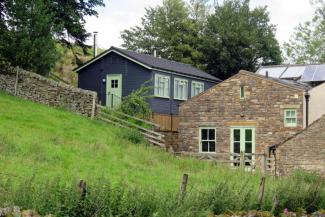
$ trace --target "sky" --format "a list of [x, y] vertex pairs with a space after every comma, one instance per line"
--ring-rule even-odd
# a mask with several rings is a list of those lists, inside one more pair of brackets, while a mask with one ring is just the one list
[[[121, 47], [122, 41], [120, 37], [120, 32], [133, 26], [141, 24], [141, 18], [144, 14], [147, 7], [154, 7], [161, 4], [163, 0], [104, 0], [106, 5], [104, 8], [98, 8], [97, 10], [99, 13], [98, 17], [86, 17], [86, 31], [91, 32], [98, 31], [98, 47], [107, 49], [111, 46]], [[298, 24], [312, 19], [314, 11], [314, 9], [310, 4], [310, 0], [251, 0], [251, 7], [267, 6], [270, 16], [271, 23], [277, 26], [276, 37], [281, 45], [288, 40], [294, 31], [294, 29]], [[91, 36], [86, 44], [91, 45], [93, 40]]]

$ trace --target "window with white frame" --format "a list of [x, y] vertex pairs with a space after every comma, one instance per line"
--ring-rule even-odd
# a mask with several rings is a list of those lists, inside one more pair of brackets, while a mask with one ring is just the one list
[[200, 129], [199, 135], [200, 139], [200, 152], [205, 153], [211, 153], [216, 151], [216, 130], [215, 128], [207, 127], [203, 127], [201, 128]]
[[240, 99], [244, 99], [245, 97], [245, 90], [244, 86], [240, 86]]
[[284, 123], [285, 127], [296, 127], [297, 125], [297, 110], [295, 109], [285, 109], [284, 112]]
[[155, 74], [155, 89], [154, 87], [155, 96], [160, 97], [169, 98], [170, 96], [170, 76], [158, 74]]
[[188, 80], [179, 78], [174, 78], [174, 99], [183, 100], [187, 100], [188, 96]]
[[204, 91], [204, 84], [203, 82], [193, 81], [192, 80], [191, 91], [191, 96], [193, 97]]

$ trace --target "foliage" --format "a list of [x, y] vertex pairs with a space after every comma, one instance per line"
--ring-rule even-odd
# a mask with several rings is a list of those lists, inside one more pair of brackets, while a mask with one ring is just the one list
[[92, 16], [98, 14], [93, 8], [97, 6], [103, 6], [103, 0], [78, 1], [74, 0], [70, 1], [54, 0], [56, 1], [44, 0], [19, 0], [21, 1], [10, 0], [0, 2], [1, 13], [0, 14], [0, 58], [6, 60], [15, 66], [19, 66], [25, 69], [33, 71], [43, 75], [47, 75], [59, 57], [59, 53], [56, 49], [56, 41], [63, 42], [71, 47], [70, 42], [65, 39], [70, 38], [76, 44], [84, 46], [83, 44], [88, 36], [84, 26], [84, 16]]
[[275, 38], [275, 26], [269, 23], [269, 15], [265, 7], [260, 7], [251, 9], [249, 5], [249, 0], [225, 0], [222, 5], [217, 5], [213, 14], [209, 16], [204, 35], [202, 49], [206, 59], [207, 71], [212, 74], [222, 79], [225, 79], [236, 73], [241, 69], [255, 71], [260, 64], [278, 64], [282, 61], [280, 49], [277, 41]]
[[[227, 167], [184, 157], [176, 157], [156, 148], [140, 144], [135, 145], [127, 139], [129, 131], [84, 118], [68, 112], [33, 103], [0, 93], [0, 200], [0, 207], [16, 205], [24, 209], [34, 209], [43, 214], [51, 213], [57, 216], [180, 216], [207, 216], [209, 212], [218, 214], [233, 210], [252, 210], [257, 208], [257, 199], [260, 177], [260, 173], [250, 173], [239, 170], [234, 170]], [[325, 207], [325, 188], [324, 183], [318, 188], [314, 187], [318, 179], [313, 175], [299, 172], [292, 176], [277, 178], [267, 177], [262, 210], [271, 210], [273, 196], [277, 195], [280, 202], [279, 211], [287, 208], [291, 211], [296, 211], [302, 208], [310, 212]], [[180, 177], [184, 173], [189, 174], [188, 192], [183, 203], [179, 203], [177, 195]], [[87, 193], [84, 200], [80, 201], [80, 192], [76, 187], [79, 179], [87, 181]]]
[[119, 108], [120, 111], [126, 114], [138, 117], [144, 119], [150, 119], [152, 113], [149, 105], [147, 101], [147, 99], [152, 97], [150, 94], [151, 90], [152, 90], [151, 86], [148, 86], [146, 81], [140, 88], [139, 88], [127, 96], [123, 98], [122, 102]]
[[308, 21], [303, 24], [299, 24], [289, 41], [290, 42], [284, 43], [284, 51], [287, 61], [292, 62], [298, 64], [302, 64], [325, 63], [325, 1], [313, 1], [316, 8], [315, 14], [312, 21]]
[[189, 6], [182, 0], [164, 0], [161, 6], [147, 8], [144, 16], [142, 19], [141, 26], [136, 26], [121, 32], [121, 37], [123, 40], [123, 46], [130, 50], [139, 51], [148, 54], [152, 54], [155, 49], [160, 57], [191, 64], [196, 66], [200, 66], [200, 60], [203, 56], [202, 52], [200, 52], [198, 48], [203, 26], [205, 22], [205, 15], [207, 10], [206, 5], [207, 1], [201, 0], [191, 0]]

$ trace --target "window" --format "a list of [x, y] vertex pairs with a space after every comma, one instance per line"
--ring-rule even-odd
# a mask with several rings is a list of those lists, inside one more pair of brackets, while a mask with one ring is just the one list
[[204, 83], [202, 82], [192, 81], [191, 90], [191, 96], [193, 97], [204, 91]]
[[184, 79], [176, 78], [174, 80], [174, 99], [183, 100], [187, 100], [188, 96], [188, 81]]
[[297, 113], [296, 109], [285, 109], [284, 112], [284, 123], [285, 127], [296, 127], [297, 125]]
[[244, 86], [241, 86], [240, 89], [240, 99], [244, 99], [245, 97], [245, 90]]
[[208, 153], [215, 152], [216, 150], [216, 130], [215, 128], [211, 128], [207, 127], [209, 128], [200, 128], [200, 152], [204, 153]]
[[170, 77], [168, 76], [163, 75], [159, 74], [156, 74], [155, 77], [155, 96], [160, 97], [169, 98], [170, 94]]
[[111, 80], [111, 88], [118, 88], [118, 80]]

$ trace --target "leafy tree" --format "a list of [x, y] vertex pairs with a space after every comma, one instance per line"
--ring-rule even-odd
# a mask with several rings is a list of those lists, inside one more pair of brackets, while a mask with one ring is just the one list
[[93, 8], [96, 6], [103, 6], [103, 0], [86, 0], [82, 1], [74, 0], [8, 0], [0, 0], [0, 58], [9, 62], [13, 65], [21, 67], [25, 69], [34, 71], [40, 74], [47, 75], [55, 63], [58, 57], [58, 53], [56, 49], [55, 42], [60, 41], [71, 46], [71, 44], [66, 38], [72, 39], [72, 42], [82, 46], [88, 36], [84, 26], [84, 16], [98, 15]]
[[124, 42], [122, 46], [128, 49], [145, 53], [152, 54], [154, 50], [157, 50], [159, 56], [170, 59], [199, 66], [203, 55], [198, 48], [202, 30], [202, 23], [205, 19], [206, 5], [205, 5], [207, 1], [201, 0], [192, 0], [188, 6], [183, 0], [164, 0], [162, 5], [154, 8], [147, 8], [144, 16], [142, 19], [142, 25], [133, 27], [127, 30], [122, 31], [121, 36]]
[[315, 14], [312, 21], [308, 21], [303, 24], [299, 24], [295, 31], [293, 35], [287, 43], [284, 43], [284, 51], [287, 61], [299, 64], [321, 63], [325, 63], [325, 2], [320, 0], [312, 2], [316, 7]]
[[282, 60], [280, 48], [275, 36], [275, 26], [269, 23], [269, 15], [265, 7], [250, 9], [249, 4], [249, 0], [225, 0], [223, 4], [215, 6], [215, 11], [208, 19], [203, 41], [202, 50], [205, 55], [207, 70], [210, 73], [222, 79], [225, 79], [236, 73], [241, 69], [255, 71], [260, 64], [279, 64]]

